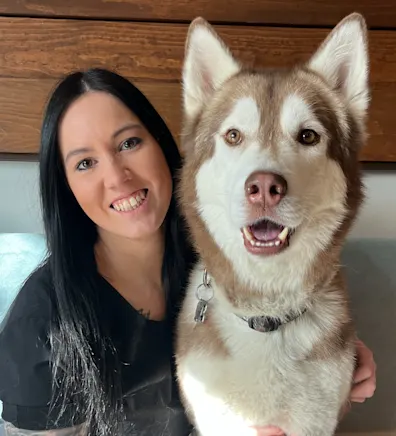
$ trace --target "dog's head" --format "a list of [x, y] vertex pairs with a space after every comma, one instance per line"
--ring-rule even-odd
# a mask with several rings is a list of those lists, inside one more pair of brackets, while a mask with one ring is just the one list
[[[185, 161], [181, 179], [180, 197], [198, 248], [203, 256], [214, 256], [213, 249], [220, 251], [240, 274], [250, 278], [260, 270], [267, 278], [280, 272], [277, 266], [290, 264], [290, 268], [304, 272], [320, 253], [331, 246], [340, 246], [356, 214], [363, 196], [358, 161], [358, 156], [365, 137], [365, 122], [369, 99], [367, 39], [365, 22], [359, 14], [353, 14], [339, 23], [306, 64], [285, 70], [251, 70], [241, 66], [211, 26], [201, 18], [194, 20], [189, 29], [183, 73], [184, 118], [182, 144]], [[211, 246], [207, 238], [215, 242]]]

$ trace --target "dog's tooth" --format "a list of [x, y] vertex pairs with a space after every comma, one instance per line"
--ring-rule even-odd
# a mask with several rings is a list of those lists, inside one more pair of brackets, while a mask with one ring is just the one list
[[254, 246], [261, 247], [272, 247], [277, 243], [273, 241], [268, 242], [264, 242], [254, 241], [253, 244]]
[[255, 239], [250, 231], [248, 227], [244, 227], [243, 226], [242, 231], [244, 235], [251, 245], [257, 247], [270, 247], [279, 246], [286, 238], [289, 232], [289, 230], [286, 226], [279, 235], [277, 239], [274, 241], [263, 242], [255, 240]]
[[247, 227], [243, 227], [243, 229], [242, 230], [245, 236], [249, 241], [249, 242], [253, 244], [255, 242], [253, 237], [251, 233]]
[[285, 241], [286, 238], [289, 232], [289, 228], [287, 227], [286, 226], [278, 236], [278, 240], [283, 241], [281, 242]]

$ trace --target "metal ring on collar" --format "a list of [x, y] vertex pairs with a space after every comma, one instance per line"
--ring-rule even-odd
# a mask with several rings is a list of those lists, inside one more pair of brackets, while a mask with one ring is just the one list
[[203, 278], [203, 284], [206, 288], [210, 287], [211, 281], [208, 277], [208, 274], [206, 268], [204, 269]]
[[[196, 297], [198, 300], [202, 300], [207, 302], [211, 300], [213, 298], [214, 294], [213, 288], [211, 286], [207, 286], [203, 283], [197, 287], [197, 288], [195, 292]], [[208, 293], [209, 291], [209, 295], [203, 295]]]

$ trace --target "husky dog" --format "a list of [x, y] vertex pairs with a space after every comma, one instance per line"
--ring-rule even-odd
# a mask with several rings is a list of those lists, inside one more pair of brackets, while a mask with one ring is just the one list
[[359, 153], [366, 139], [366, 114], [369, 102], [367, 30], [363, 17], [355, 12], [339, 23], [305, 64], [284, 70], [266, 70], [248, 69], [240, 64], [214, 30], [203, 18], [196, 18], [189, 27], [183, 71], [184, 112], [182, 146], [185, 161], [181, 172], [178, 197], [200, 259], [192, 272], [186, 296], [178, 318], [176, 352], [177, 376], [185, 409], [200, 436], [245, 436], [256, 426], [279, 426], [287, 436], [329, 436], [335, 433], [341, 409], [348, 400], [355, 362], [355, 334], [340, 263], [342, 245], [364, 198], [359, 162]]

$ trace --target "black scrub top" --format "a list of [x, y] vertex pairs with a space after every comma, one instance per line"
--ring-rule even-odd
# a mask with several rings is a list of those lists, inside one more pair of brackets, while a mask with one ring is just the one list
[[[175, 377], [172, 341], [172, 328], [169, 321], [153, 321], [144, 319], [101, 275], [97, 274], [96, 281], [104, 316], [101, 313], [101, 322], [108, 323], [111, 338], [117, 350], [122, 369], [121, 376], [126, 418], [124, 434], [140, 436], [188, 436], [192, 430], [188, 422], [179, 398]], [[48, 265], [44, 265], [30, 277], [17, 296], [9, 313], [0, 329], [0, 399], [3, 403], [2, 418], [19, 428], [34, 430], [43, 430], [51, 428], [50, 423], [57, 415], [57, 411], [49, 412], [52, 384], [48, 335], [52, 311], [50, 294], [52, 287], [51, 276]], [[57, 427], [68, 427], [76, 424], [68, 421], [67, 411]], [[137, 320], [141, 326], [141, 339], [137, 342], [134, 332]]]

